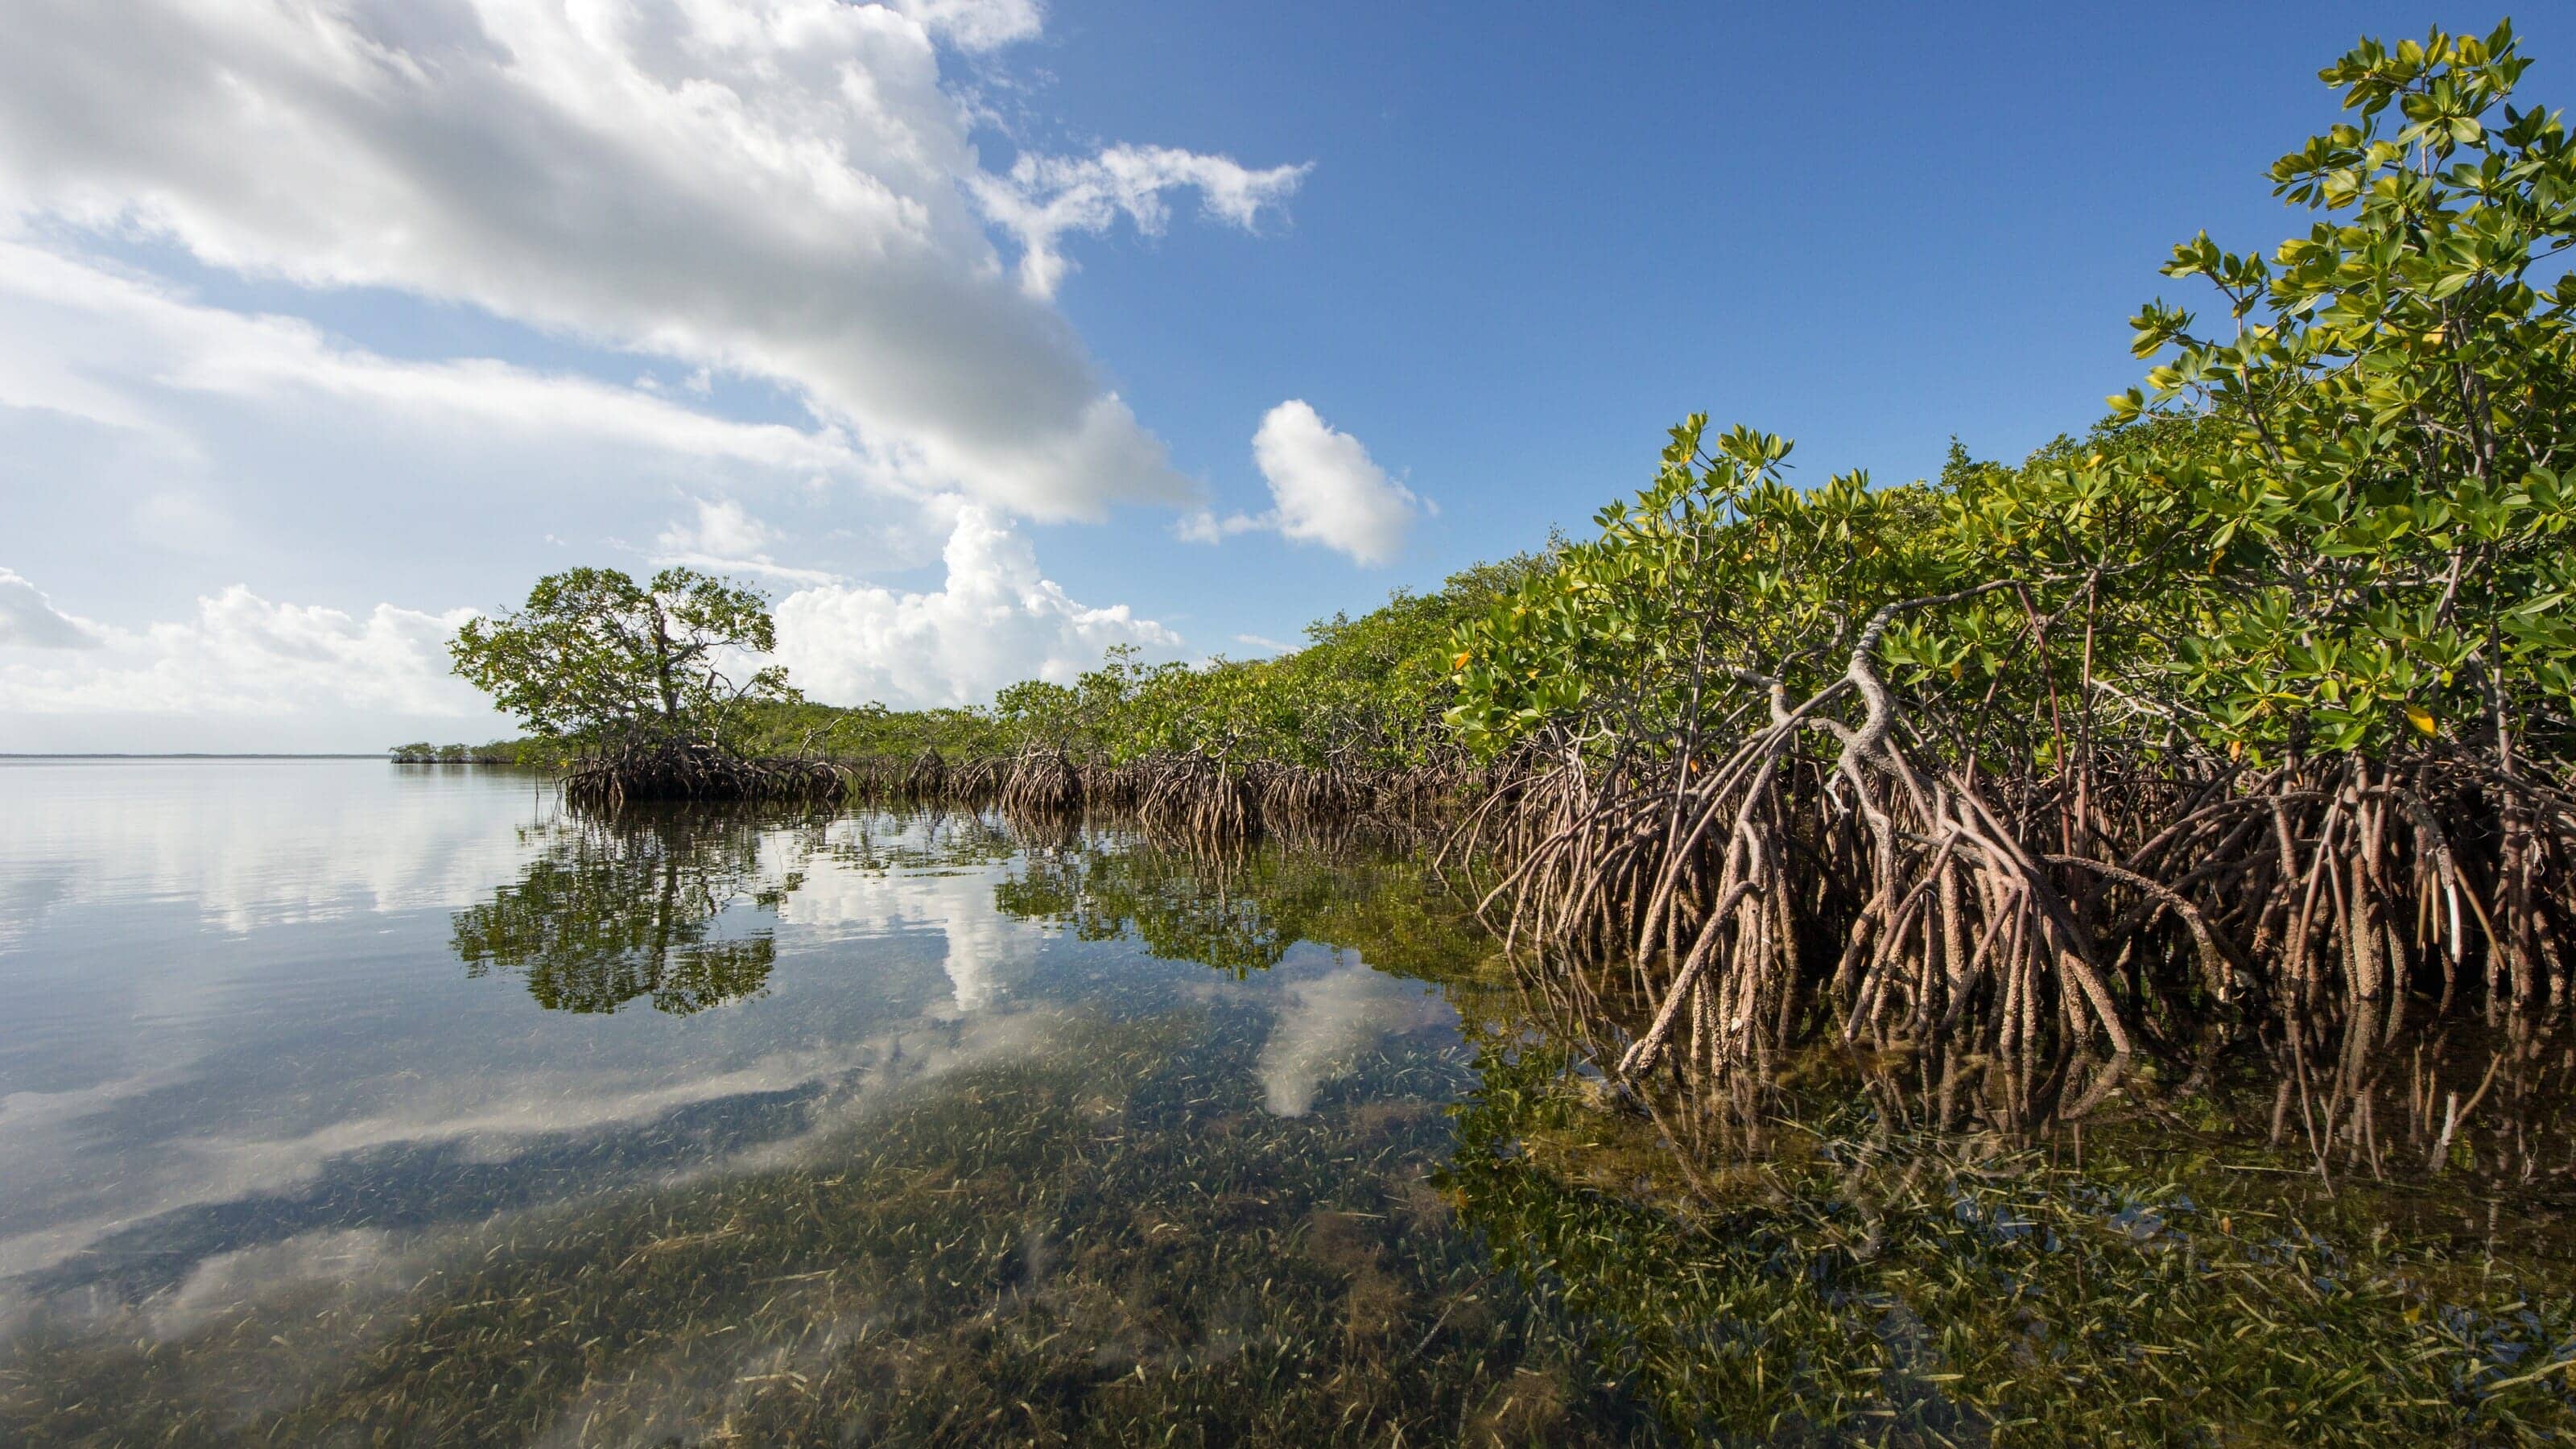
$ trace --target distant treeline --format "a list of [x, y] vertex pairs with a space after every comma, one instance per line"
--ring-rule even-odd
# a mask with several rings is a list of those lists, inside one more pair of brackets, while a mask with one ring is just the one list
[[[1272, 659], [1149, 664], [1123, 645], [1067, 684], [1033, 679], [1002, 690], [993, 704], [897, 711], [877, 702], [845, 708], [800, 699], [747, 701], [731, 708], [724, 720], [724, 744], [747, 757], [805, 756], [853, 763], [916, 759], [932, 751], [951, 763], [1008, 758], [1039, 749], [1110, 765], [1163, 754], [1198, 755], [1235, 763], [1259, 761], [1315, 769], [1405, 770], [1449, 763], [1464, 757], [1442, 718], [1457, 698], [1450, 637], [1548, 565], [1538, 556], [1523, 556], [1461, 572], [1431, 593], [1397, 590], [1386, 605], [1355, 618], [1345, 613], [1309, 625], [1305, 647]], [[560, 769], [583, 749], [579, 739], [536, 735], [479, 745], [412, 743], [390, 752], [400, 763], [467, 763]]]
[[501, 765], [528, 768], [558, 768], [567, 763], [573, 750], [564, 741], [534, 737], [479, 744], [413, 742], [393, 747], [388, 752], [394, 763], [413, 765], [448, 764]]

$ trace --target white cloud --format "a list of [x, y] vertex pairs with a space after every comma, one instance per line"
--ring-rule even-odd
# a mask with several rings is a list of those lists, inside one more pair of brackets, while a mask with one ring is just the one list
[[17, 646], [44, 649], [84, 649], [98, 647], [104, 640], [96, 627], [56, 610], [48, 598], [29, 581], [9, 568], [0, 567], [0, 647]]
[[1388, 476], [1356, 438], [1331, 428], [1307, 402], [1290, 399], [1269, 411], [1254, 438], [1255, 459], [1271, 490], [1275, 507], [1259, 515], [1236, 514], [1221, 518], [1206, 510], [1182, 517], [1173, 531], [1186, 542], [1215, 543], [1228, 535], [1273, 529], [1291, 540], [1321, 543], [1363, 564], [1382, 565], [1395, 559], [1416, 516], [1437, 509]]
[[894, 0], [892, 7], [960, 47], [971, 50], [982, 50], [1037, 36], [1043, 23], [1043, 7], [1035, 0]]
[[778, 470], [885, 477], [885, 465], [865, 455], [840, 431], [732, 421], [578, 375], [541, 372], [486, 359], [429, 362], [393, 359], [336, 341], [300, 318], [236, 312], [195, 302], [169, 286], [0, 238], [0, 403], [62, 414], [107, 428], [167, 438], [183, 452], [190, 447], [157, 406], [172, 393], [271, 405], [318, 401], [437, 427], [466, 427], [481, 435], [611, 440], [669, 455], [736, 461]]
[[1123, 213], [1146, 235], [1159, 235], [1170, 219], [1164, 191], [1198, 189], [1204, 215], [1250, 231], [1264, 206], [1281, 206], [1312, 167], [1292, 164], [1254, 171], [1228, 157], [1155, 146], [1116, 146], [1090, 158], [1020, 156], [1006, 178], [980, 174], [974, 182], [987, 216], [1014, 233], [1022, 242], [1021, 285], [1035, 298], [1051, 297], [1071, 265], [1056, 248], [1067, 232], [1102, 233]]
[[783, 565], [769, 556], [768, 546], [778, 538], [778, 532], [754, 517], [737, 500], [694, 500], [694, 517], [675, 521], [656, 538], [660, 550], [652, 560], [659, 565], [679, 565], [722, 575], [753, 573], [805, 584], [834, 584], [840, 577], [827, 571]]
[[[288, 717], [302, 714], [458, 721], [452, 732], [470, 736], [505, 727], [476, 692], [452, 675], [445, 644], [474, 609], [430, 613], [381, 603], [364, 614], [268, 600], [237, 584], [199, 600], [191, 617], [129, 629], [89, 623], [59, 612], [29, 580], [0, 568], [0, 644], [34, 644], [29, 629], [78, 630], [90, 646], [76, 650], [0, 649], [0, 716], [16, 715], [43, 747], [60, 747], [37, 721], [144, 716]], [[777, 533], [732, 501], [693, 500], [693, 511], [658, 540], [672, 552], [656, 560], [807, 582], [776, 605], [780, 661], [816, 699], [853, 704], [873, 699], [899, 706], [977, 703], [1007, 684], [1034, 677], [1068, 682], [1117, 643], [1177, 649], [1180, 636], [1124, 606], [1086, 607], [1044, 576], [1030, 543], [986, 506], [954, 503], [942, 588], [924, 593], [844, 584], [826, 574], [778, 565], [760, 551]], [[350, 740], [364, 749], [380, 743], [370, 734]], [[45, 611], [22, 617], [21, 602]]]
[[702, 499], [694, 501], [694, 520], [673, 523], [657, 540], [665, 550], [721, 556], [750, 556], [762, 553], [775, 536], [774, 531], [747, 512], [740, 503], [730, 500], [711, 501]]
[[1178, 647], [1179, 637], [1154, 621], [1134, 618], [1126, 605], [1087, 608], [1043, 576], [1029, 543], [985, 506], [960, 506], [945, 552], [946, 581], [938, 591], [911, 593], [870, 586], [824, 586], [793, 592], [777, 604], [778, 658], [809, 696], [841, 705], [877, 700], [899, 708], [986, 702], [1002, 686], [1033, 677], [1068, 683], [1081, 671], [1096, 666], [1106, 648], [1123, 642], [1158, 648]]
[[1225, 538], [1244, 533], [1274, 529], [1279, 525], [1276, 513], [1257, 515], [1238, 513], [1220, 518], [1211, 511], [1202, 510], [1184, 516], [1174, 522], [1172, 530], [1175, 536], [1186, 542], [1216, 544]]
[[238, 585], [200, 599], [193, 618], [152, 624], [141, 630], [99, 628], [96, 648], [47, 657], [0, 653], [0, 711], [28, 714], [143, 713], [182, 714], [280, 714], [317, 707], [417, 716], [475, 716], [486, 712], [480, 696], [450, 674], [446, 643], [473, 610], [432, 614], [380, 604], [362, 618], [334, 609], [271, 602]]
[[[938, 43], [984, 49], [1035, 33], [1041, 10], [1026, 0], [902, 0], [893, 8], [828, 0], [209, 0], [24, 0], [0, 49], [0, 212], [72, 237], [126, 235], [176, 243], [211, 267], [313, 288], [375, 286], [456, 302], [582, 341], [784, 386], [922, 490], [953, 489], [1037, 517], [1096, 517], [1115, 499], [1183, 501], [1194, 491], [1097, 370], [1065, 319], [1013, 280], [984, 226], [997, 195], [1029, 253], [1024, 273], [1060, 275], [1056, 238], [1124, 214], [1160, 226], [1163, 190], [1194, 185], [1216, 218], [1242, 225], [1294, 185], [1295, 168], [1260, 171], [1170, 148], [1114, 148], [1093, 159], [1031, 161], [996, 183], [968, 141], [969, 109], [942, 83]], [[475, 392], [528, 374], [449, 362], [297, 380], [354, 389], [396, 380], [413, 393]], [[5, 379], [79, 415], [143, 426], [149, 419], [77, 374], [33, 379]], [[261, 384], [259, 352], [248, 373], [196, 379], [200, 386]]]
[[1275, 407], [1265, 418], [1254, 439], [1256, 461], [1271, 488], [1278, 511], [1280, 531], [1289, 539], [1319, 542], [1364, 563], [1386, 563], [1395, 556], [1420, 505], [1414, 495], [1377, 466], [1358, 439], [1330, 428], [1307, 402], [1292, 399]]

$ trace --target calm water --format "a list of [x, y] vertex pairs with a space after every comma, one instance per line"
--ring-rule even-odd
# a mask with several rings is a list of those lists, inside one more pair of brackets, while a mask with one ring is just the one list
[[2031, 1115], [2054, 1081], [1974, 1056], [1815, 1050], [1756, 1080], [1617, 1102], [1591, 1064], [1618, 1051], [1466, 921], [1414, 856], [1314, 840], [1190, 856], [1101, 830], [1017, 834], [974, 816], [680, 814], [580, 820], [528, 776], [361, 761], [3, 761], [0, 776], [0, 1442], [33, 1444], [1576, 1443], [2543, 1442], [2576, 1426], [2575, 1049], [2565, 1023], [2384, 1015], [2175, 1035], [2082, 1123]]
[[0, 780], [0, 1302], [24, 1430], [69, 1443], [357, 1433], [411, 1440], [613, 1442], [750, 1433], [971, 1440], [1175, 1425], [1281, 1437], [1483, 1417], [1613, 1430], [1623, 1415], [1559, 1383], [1540, 1310], [1499, 1288], [1424, 1178], [1447, 1154], [1447, 1105], [1471, 1074], [1458, 1012], [1442, 989], [1293, 933], [1225, 894], [1223, 867], [1143, 870], [1112, 842], [1053, 840], [1038, 857], [975, 819], [683, 817], [606, 826], [566, 818], [542, 783], [501, 772], [346, 761], [7, 761]]

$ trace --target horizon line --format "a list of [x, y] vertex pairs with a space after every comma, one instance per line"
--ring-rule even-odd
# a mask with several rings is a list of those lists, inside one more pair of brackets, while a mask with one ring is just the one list
[[0, 751], [0, 759], [379, 759], [394, 753], [388, 750], [381, 752], [227, 752], [205, 751], [106, 752], [48, 751]]

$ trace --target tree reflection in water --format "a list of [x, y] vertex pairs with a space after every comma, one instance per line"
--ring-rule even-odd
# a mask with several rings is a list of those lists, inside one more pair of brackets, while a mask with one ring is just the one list
[[[1480, 1046], [1442, 1186], [1461, 1219], [1528, 1290], [1553, 1296], [1582, 1323], [1597, 1382], [1643, 1398], [1680, 1439], [1890, 1442], [2191, 1442], [2231, 1424], [2261, 1442], [2380, 1443], [2543, 1437], [2576, 1429], [2576, 1303], [2569, 1300], [2570, 1101], [2576, 1101], [2576, 1061], [2563, 1022], [2385, 1010], [2163, 1024], [2123, 1075], [2075, 1053], [1981, 1053], [1944, 1043], [1807, 1041], [1740, 1067], [1623, 1084], [1610, 1072], [1651, 1010], [1616, 973], [1571, 973], [1498, 958], [1413, 856], [1263, 845], [1210, 855], [1093, 833], [1039, 850], [999, 893], [1000, 908], [1241, 976], [1271, 967], [1294, 942], [1321, 941], [1442, 985]], [[1265, 1056], [1294, 1057], [1301, 1023], [1289, 1001]], [[1302, 1108], [1292, 1082], [1270, 1110]]]
[[[1742, 1067], [1619, 1083], [1609, 1074], [1654, 1004], [1619, 974], [1520, 969], [1438, 885], [1420, 854], [1351, 839], [1194, 852], [1079, 823], [1031, 834], [976, 815], [769, 819], [701, 814], [551, 825], [519, 881], [456, 919], [456, 948], [476, 971], [518, 971], [546, 1006], [604, 1012], [641, 997], [683, 1013], [763, 989], [773, 957], [759, 910], [827, 871], [953, 878], [940, 913], [983, 907], [1250, 981], [1244, 991], [1158, 970], [1182, 994], [1097, 992], [1085, 971], [1051, 975], [1066, 1030], [924, 1082], [744, 1169], [592, 1194], [541, 1221], [500, 1215], [436, 1274], [349, 1319], [282, 1295], [174, 1338], [121, 1318], [0, 1351], [0, 1440], [189, 1442], [208, 1391], [276, 1371], [281, 1389], [227, 1441], [658, 1442], [720, 1432], [741, 1442], [1138, 1442], [1187, 1424], [1228, 1442], [1404, 1442], [2257, 1443], [2565, 1442], [2576, 1429], [2576, 1160], [2570, 1153], [2576, 1046], [2563, 1019], [2443, 1015], [2421, 1000], [2295, 1017], [2162, 1023], [2114, 1082], [2080, 1058], [1809, 1037]], [[1359, 952], [1361, 963], [1285, 954], [1300, 941]], [[1122, 961], [1116, 950], [1065, 952], [1067, 966]]]
[[1329, 840], [1234, 842], [1213, 849], [1160, 840], [1136, 832], [1092, 829], [1049, 837], [1022, 834], [1027, 850], [1019, 870], [996, 890], [996, 908], [1009, 915], [1055, 922], [1083, 941], [1131, 937], [1149, 956], [1202, 963], [1240, 978], [1275, 966], [1300, 941], [1360, 951], [1371, 968], [1440, 983], [1469, 974], [1492, 954], [1482, 929], [1433, 879], [1423, 856], [1402, 839], [1347, 833]]
[[1496, 1252], [1596, 1326], [1594, 1352], [1685, 1432], [1724, 1439], [1792, 1434], [1918, 1442], [2236, 1442], [2352, 1443], [2560, 1441], [2576, 1428], [2576, 1262], [2568, 1108], [2576, 1093], [2576, 1045], [2556, 1017], [2449, 1018], [2380, 1008], [2211, 1023], [2171, 1036], [2109, 1084], [2086, 1061], [1959, 1050], [1939, 1041], [1851, 1045], [1826, 1036], [1740, 1066], [1623, 1083], [1609, 1072], [1651, 1007], [1614, 976], [1524, 970], [1519, 1004], [1491, 1016], [1445, 1185]]
[[763, 839], [778, 822], [751, 813], [700, 809], [668, 812], [623, 811], [609, 817], [567, 813], [525, 832], [545, 846], [514, 883], [454, 917], [453, 948], [475, 978], [498, 970], [522, 974], [532, 998], [548, 1009], [588, 1013], [612, 1012], [642, 997], [660, 1012], [683, 1016], [756, 995], [765, 988], [775, 961], [775, 940], [766, 925], [725, 933], [727, 912], [740, 904], [771, 911], [802, 882], [798, 873], [770, 877], [763, 869]]

